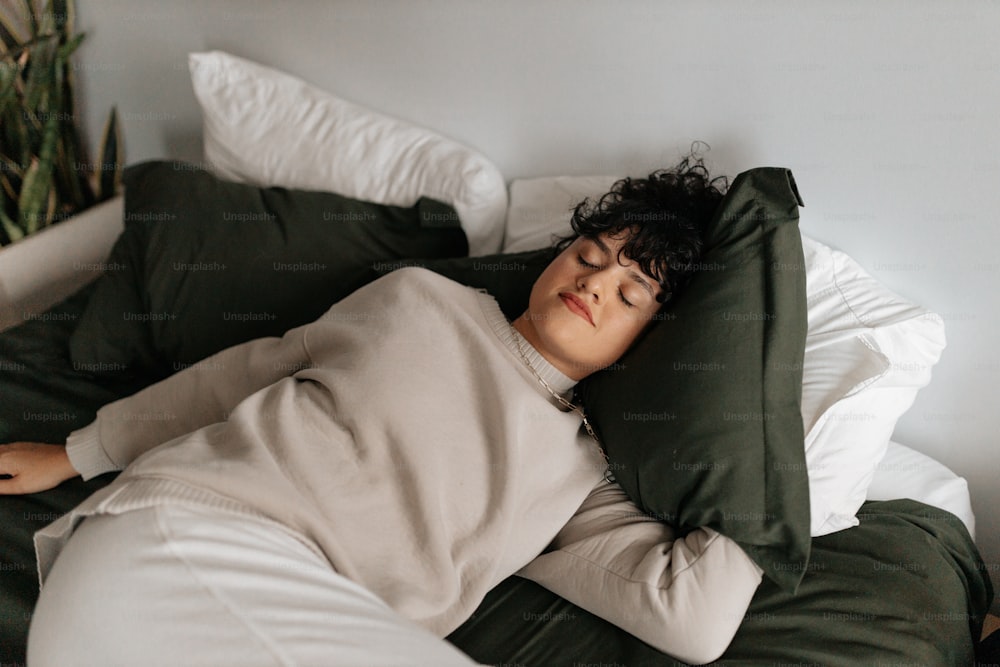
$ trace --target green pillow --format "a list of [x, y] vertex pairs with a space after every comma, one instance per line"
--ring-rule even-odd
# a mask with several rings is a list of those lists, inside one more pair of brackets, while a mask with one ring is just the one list
[[496, 299], [503, 313], [511, 320], [516, 319], [527, 309], [532, 286], [538, 277], [559, 253], [553, 248], [543, 248], [517, 253], [497, 254], [485, 256], [429, 260], [421, 259], [403, 260], [394, 264], [385, 264], [379, 267], [380, 276], [403, 266], [421, 266], [467, 286], [485, 289]]
[[804, 259], [798, 227], [798, 207], [802, 205], [790, 170], [760, 167], [737, 175], [707, 228], [701, 267], [680, 296], [668, 304], [662, 318], [611, 368], [588, 377], [580, 383], [581, 396], [614, 467], [617, 480], [637, 505], [683, 530], [708, 526], [737, 541], [773, 581], [794, 592], [808, 564], [810, 541], [809, 494], [800, 403], [807, 314]]
[[226, 347], [258, 337], [280, 335], [291, 328], [315, 320], [335, 302], [378, 276], [376, 268], [404, 257], [448, 257], [468, 254], [467, 240], [454, 210], [444, 203], [423, 197], [412, 207], [389, 206], [351, 199], [333, 193], [260, 187], [225, 181], [194, 165], [169, 161], [150, 161], [128, 167], [125, 172], [125, 229], [113, 248], [107, 267], [70, 341], [72, 360], [80, 368], [166, 375]]

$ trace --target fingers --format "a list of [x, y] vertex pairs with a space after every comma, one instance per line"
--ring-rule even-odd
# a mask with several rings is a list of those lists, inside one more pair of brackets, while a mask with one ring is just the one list
[[15, 442], [0, 446], [0, 482], [0, 495], [17, 495], [42, 491], [52, 488], [61, 482], [55, 478], [57, 459], [53, 457], [55, 447], [41, 443]]
[[19, 468], [18, 461], [16, 455], [17, 449], [14, 445], [19, 443], [15, 443], [12, 445], [0, 445], [0, 495], [18, 494], [23, 493], [21, 481], [18, 476]]
[[18, 477], [8, 477], [5, 479], [0, 479], [0, 496], [5, 495], [22, 495], [29, 492], [25, 490]]
[[10, 444], [0, 444], [0, 481], [4, 481], [12, 477], [16, 474], [16, 462], [13, 456], [16, 451], [16, 445], [20, 443], [12, 443]]

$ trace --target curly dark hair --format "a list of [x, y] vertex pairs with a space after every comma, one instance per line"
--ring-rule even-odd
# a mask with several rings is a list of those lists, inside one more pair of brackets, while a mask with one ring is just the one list
[[696, 269], [701, 256], [704, 228], [716, 210], [729, 186], [728, 178], [724, 176], [711, 177], [695, 147], [673, 168], [656, 170], [644, 178], [625, 178], [615, 182], [610, 191], [594, 202], [588, 197], [574, 207], [571, 223], [574, 233], [560, 239], [554, 245], [561, 252], [578, 237], [595, 238], [603, 232], [616, 239], [627, 238], [619, 253], [636, 263], [645, 274], [657, 280], [662, 290], [658, 300], [664, 305], [681, 289]]

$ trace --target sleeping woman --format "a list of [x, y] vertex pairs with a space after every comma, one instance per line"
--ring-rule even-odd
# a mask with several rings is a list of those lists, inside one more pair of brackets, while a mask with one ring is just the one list
[[443, 638], [469, 618], [489, 590], [516, 572], [680, 659], [698, 664], [716, 659], [731, 642], [763, 573], [733, 541], [706, 527], [679, 537], [673, 528], [639, 511], [609, 473], [608, 462], [573, 391], [580, 379], [615, 362], [646, 329], [699, 260], [702, 227], [723, 196], [701, 163], [677, 167], [617, 183], [601, 200], [576, 206], [572, 235], [533, 285], [527, 310], [510, 323], [493, 297], [422, 268], [401, 268], [352, 293], [308, 325], [228, 348], [129, 397], [101, 407], [95, 421], [59, 444], [15, 443], [0, 446], [0, 493], [34, 493], [70, 479], [122, 470], [116, 480], [34, 535], [42, 590], [30, 627], [28, 661], [34, 667], [77, 664], [112, 665], [475, 665]]

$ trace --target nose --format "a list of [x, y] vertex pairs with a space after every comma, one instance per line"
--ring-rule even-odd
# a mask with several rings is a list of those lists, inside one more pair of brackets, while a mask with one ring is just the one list
[[591, 295], [596, 302], [601, 302], [603, 292], [604, 288], [603, 283], [605, 271], [595, 271], [578, 278], [577, 285], [581, 291]]

